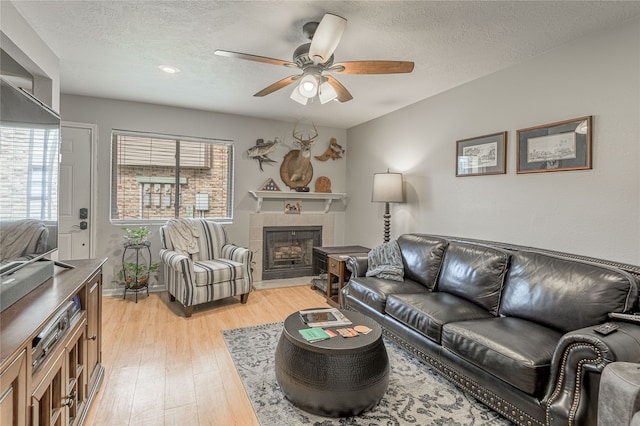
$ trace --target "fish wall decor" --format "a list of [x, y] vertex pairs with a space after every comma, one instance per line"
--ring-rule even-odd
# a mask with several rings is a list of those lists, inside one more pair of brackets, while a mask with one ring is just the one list
[[276, 150], [277, 146], [280, 142], [277, 137], [273, 141], [269, 141], [265, 142], [263, 139], [257, 139], [256, 145], [248, 149], [246, 153], [249, 158], [258, 160], [260, 170], [263, 171], [263, 163], [275, 163], [276, 161], [270, 158], [268, 155]]

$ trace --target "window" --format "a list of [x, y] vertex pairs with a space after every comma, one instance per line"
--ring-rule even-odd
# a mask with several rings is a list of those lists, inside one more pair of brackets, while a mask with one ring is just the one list
[[233, 218], [233, 144], [228, 141], [159, 135], [153, 135], [121, 131], [114, 131], [112, 135], [112, 174], [111, 221], [129, 221], [150, 220], [165, 221], [170, 218], [187, 217], [200, 217], [223, 220]]

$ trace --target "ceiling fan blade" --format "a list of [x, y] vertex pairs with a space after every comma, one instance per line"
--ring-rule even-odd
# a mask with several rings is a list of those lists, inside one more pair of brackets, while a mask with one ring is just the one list
[[256, 97], [262, 97], [285, 87], [293, 83], [301, 77], [300, 75], [293, 75], [285, 78], [272, 84], [253, 95]]
[[215, 55], [233, 58], [248, 60], [274, 65], [284, 66], [297, 68], [298, 67], [295, 63], [278, 59], [249, 54], [235, 52], [223, 50], [215, 50], [214, 53]]
[[311, 40], [311, 44], [309, 50], [309, 57], [315, 64], [324, 63], [329, 60], [336, 48], [340, 40], [346, 25], [347, 20], [339, 16], [331, 14], [325, 14], [318, 26]]
[[415, 63], [406, 61], [382, 61], [373, 60], [371, 61], [361, 61], [339, 62], [326, 70], [340, 74], [382, 74], [405, 73], [409, 73], [413, 71]]
[[324, 76], [330, 85], [336, 90], [337, 94], [337, 99], [341, 102], [345, 102], [349, 101], [353, 99], [353, 97], [350, 93], [338, 80], [333, 77], [329, 75]]

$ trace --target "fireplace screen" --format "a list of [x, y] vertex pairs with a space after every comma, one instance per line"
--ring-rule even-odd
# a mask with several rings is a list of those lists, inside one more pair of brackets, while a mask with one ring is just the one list
[[313, 247], [322, 245], [322, 226], [286, 226], [284, 227], [264, 227], [263, 248], [263, 280], [288, 278], [312, 275], [312, 253]]

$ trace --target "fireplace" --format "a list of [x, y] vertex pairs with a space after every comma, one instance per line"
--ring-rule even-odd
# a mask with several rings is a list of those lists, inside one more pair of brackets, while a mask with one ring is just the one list
[[290, 278], [312, 275], [312, 261], [313, 247], [322, 246], [322, 226], [264, 226], [263, 231], [263, 245], [262, 280]]

